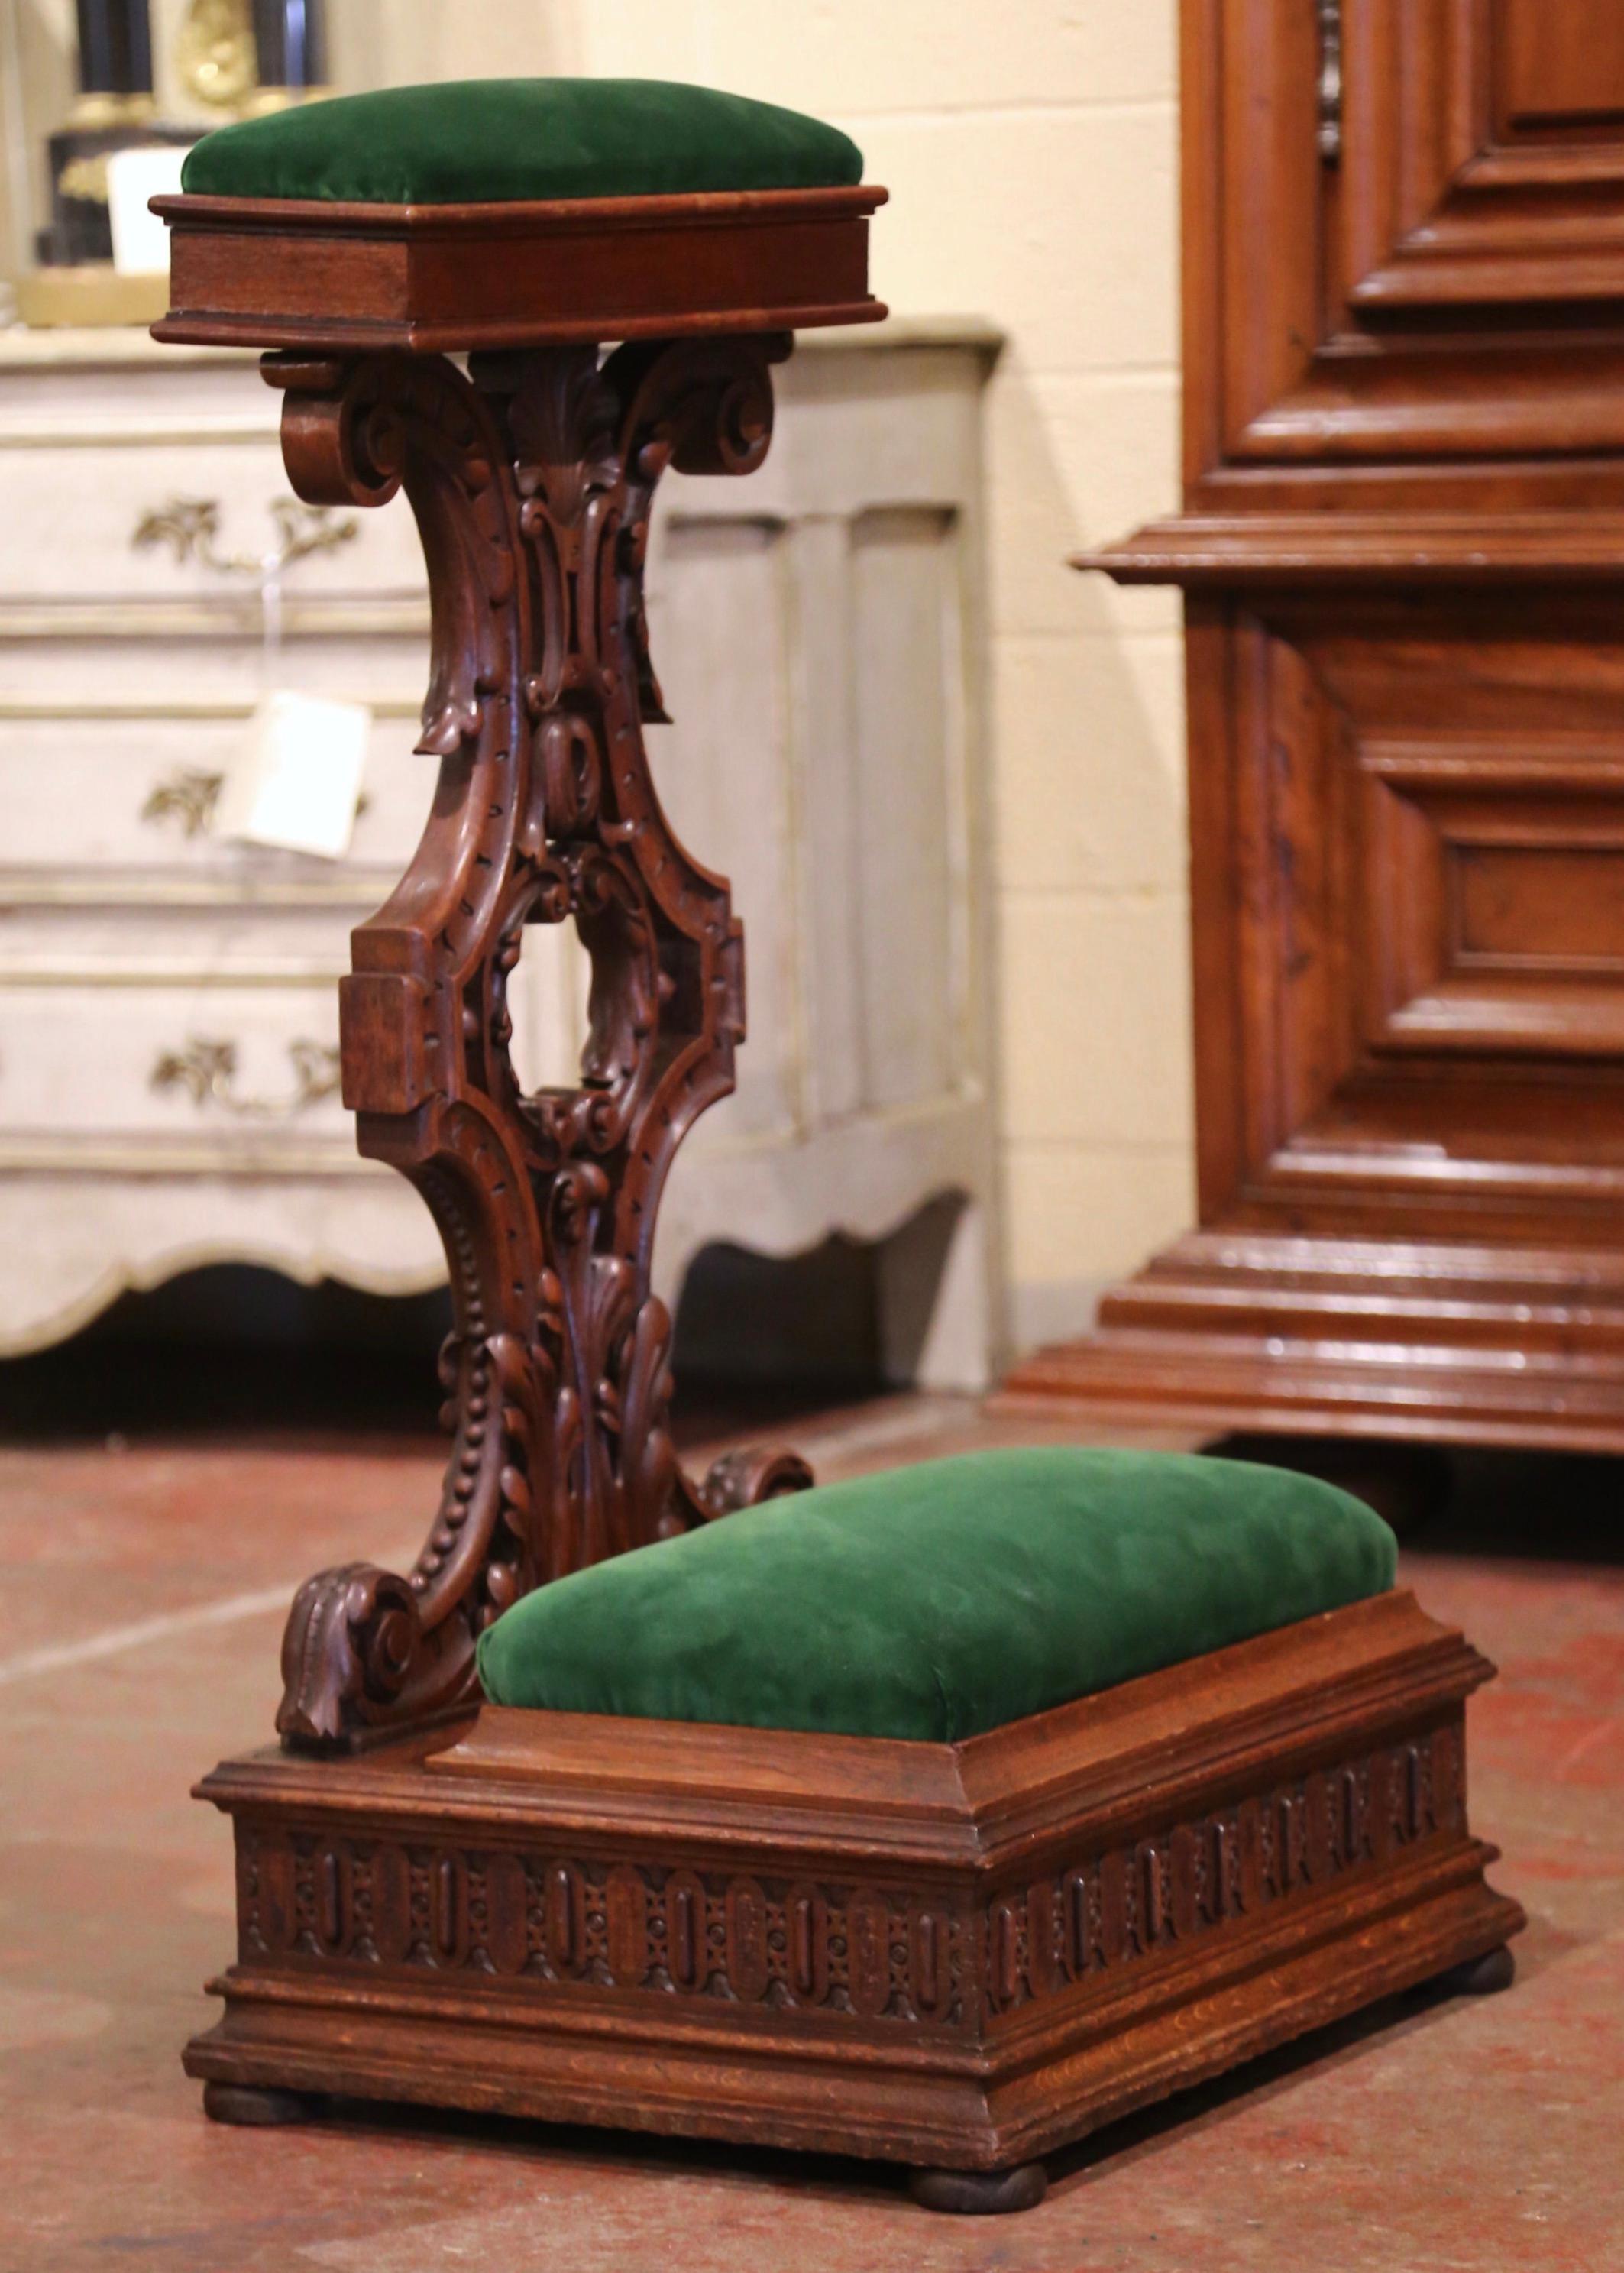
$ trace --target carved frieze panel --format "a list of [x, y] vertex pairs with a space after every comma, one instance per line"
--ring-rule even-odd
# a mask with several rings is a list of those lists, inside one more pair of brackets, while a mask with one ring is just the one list
[[1440, 1726], [1425, 1737], [1377, 1750], [1115, 1849], [1073, 1862], [993, 1901], [987, 1915], [986, 1994], [992, 2011], [1009, 2011], [1148, 1960], [1231, 1923], [1319, 1894], [1366, 1865], [1438, 1833], [1457, 1834], [1464, 1828], [1461, 1730], [1458, 1724]]
[[1314, 1896], [1411, 1843], [1464, 1830], [1461, 1727], [1456, 1720], [1119, 1846], [1067, 1857], [1037, 1878], [982, 1899], [889, 1882], [783, 1880], [768, 1871], [723, 1872], [643, 1857], [610, 1860], [479, 1845], [427, 1844], [238, 1822], [240, 1958], [245, 1965], [284, 1961], [418, 1974], [497, 1975], [546, 1988], [642, 1992], [957, 2029], [1120, 1973], [1235, 1920]]

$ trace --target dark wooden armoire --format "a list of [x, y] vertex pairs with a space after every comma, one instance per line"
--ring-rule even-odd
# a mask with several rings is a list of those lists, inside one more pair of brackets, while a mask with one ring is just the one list
[[1186, 590], [1200, 1225], [1105, 1300], [1096, 1335], [1028, 1360], [1009, 1384], [1014, 1396], [1243, 1429], [1624, 1450], [1624, 8], [1618, 0], [1185, 0], [1183, 48], [1186, 506], [1182, 514], [1078, 565]]

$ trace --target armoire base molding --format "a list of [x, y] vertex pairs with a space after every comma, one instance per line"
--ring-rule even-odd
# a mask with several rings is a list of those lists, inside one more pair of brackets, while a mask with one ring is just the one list
[[1480, 1444], [1582, 1452], [1624, 1452], [1624, 1253], [1204, 1231], [1182, 1238], [1104, 1299], [1094, 1334], [1035, 1352], [1013, 1370], [996, 1404], [1003, 1411], [1058, 1411], [1203, 1429]]

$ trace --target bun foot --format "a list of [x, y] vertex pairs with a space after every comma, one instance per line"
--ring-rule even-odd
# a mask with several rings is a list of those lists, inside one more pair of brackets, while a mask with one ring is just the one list
[[311, 2097], [279, 2088], [249, 2086], [219, 2082], [206, 2082], [203, 2089], [204, 2113], [213, 2121], [246, 2127], [271, 2126], [305, 2120], [314, 2111]]
[[1482, 1956], [1459, 1963], [1436, 1977], [1431, 1986], [1449, 1995], [1485, 1995], [1496, 1993], [1512, 1986], [1515, 1974], [1515, 1957], [1510, 1947], [1503, 1944]]
[[1046, 2170], [1042, 2163], [1033, 2163], [999, 2172], [977, 2172], [926, 2169], [909, 2172], [909, 2189], [915, 2202], [932, 2210], [957, 2215], [995, 2215], [1029, 2209], [1042, 2202], [1047, 2191]]

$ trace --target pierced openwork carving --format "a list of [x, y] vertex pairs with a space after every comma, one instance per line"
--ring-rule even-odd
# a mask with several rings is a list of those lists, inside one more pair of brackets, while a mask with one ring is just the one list
[[[404, 489], [423, 534], [432, 599], [432, 666], [419, 749], [441, 761], [432, 813], [411, 867], [386, 906], [356, 931], [341, 1003], [345, 1102], [356, 1112], [360, 1149], [407, 1174], [435, 1214], [449, 1260], [457, 1326], [441, 1357], [453, 1449], [438, 1518], [407, 1578], [358, 1565], [319, 1574], [300, 1590], [286, 1634], [281, 1730], [290, 1742], [346, 1742], [441, 1716], [474, 1695], [473, 1647], [482, 1629], [531, 1586], [812, 1478], [792, 1454], [731, 1459], [711, 1492], [682, 1474], [669, 1431], [670, 1318], [648, 1282], [659, 1195], [677, 1144], [701, 1110], [729, 1091], [745, 1024], [742, 942], [725, 881], [695, 863], [670, 830], [650, 778], [640, 726], [664, 715], [647, 651], [642, 582], [654, 492], [662, 472], [748, 474], [765, 457], [773, 425], [770, 364], [789, 349], [779, 338], [629, 345], [602, 363], [590, 347], [474, 357], [468, 379], [436, 357], [266, 358], [266, 377], [286, 390], [282, 445], [295, 488], [313, 505], [375, 506]], [[589, 1034], [577, 1084], [525, 1094], [513, 1074], [506, 992], [528, 924], [574, 921], [592, 961]]]

